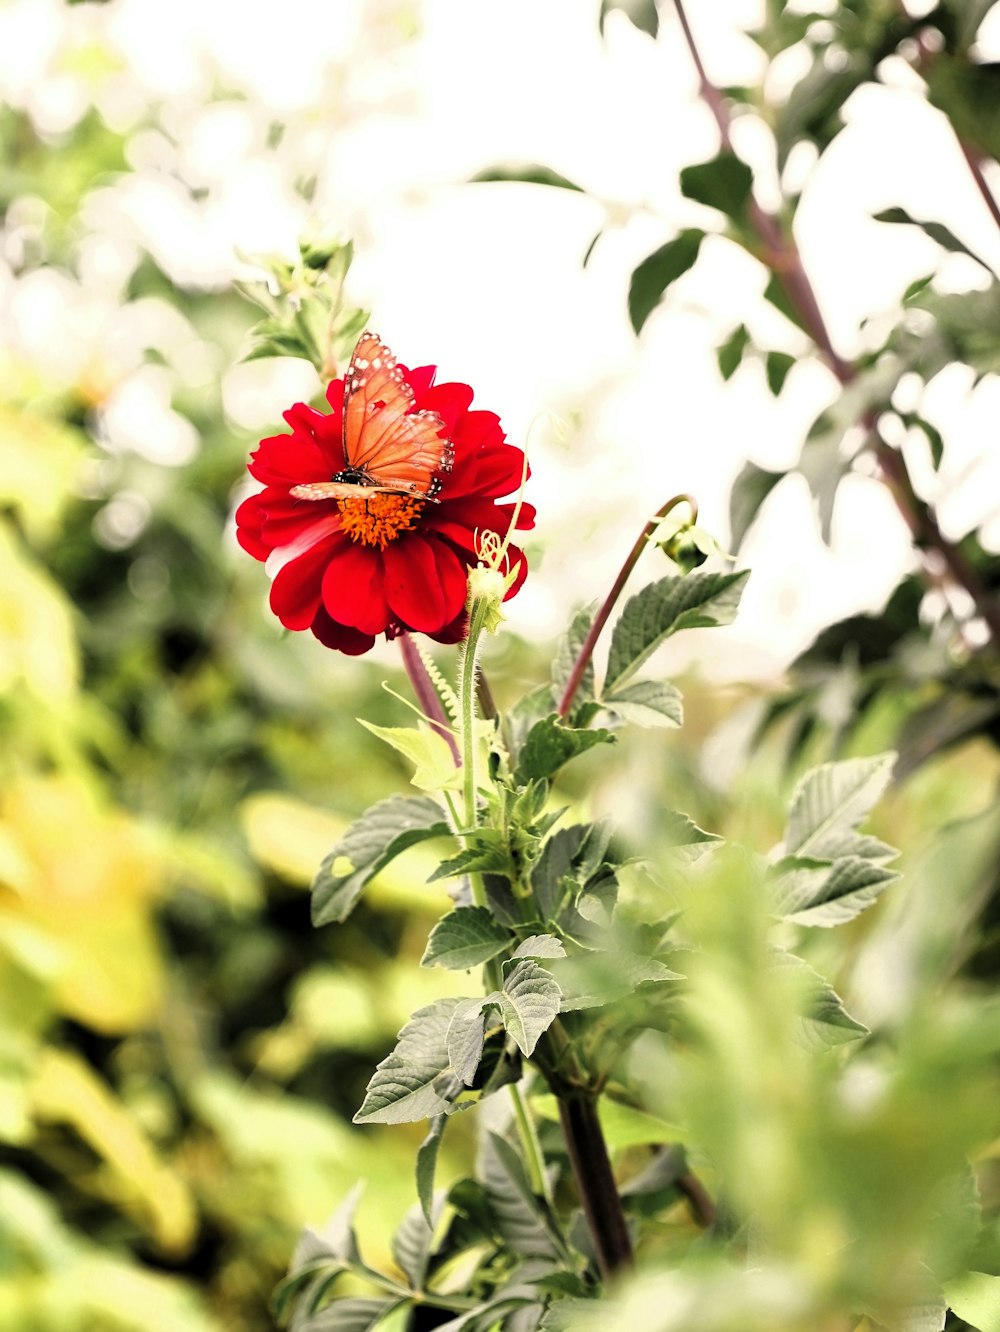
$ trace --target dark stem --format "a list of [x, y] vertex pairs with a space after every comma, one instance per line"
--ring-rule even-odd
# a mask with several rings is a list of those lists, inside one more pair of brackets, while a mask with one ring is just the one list
[[418, 705], [434, 729], [445, 738], [452, 753], [456, 766], [460, 766], [461, 760], [457, 743], [440, 699], [409, 633], [404, 631], [397, 637], [405, 668], [416, 697]]
[[984, 159], [983, 155], [964, 141], [959, 136], [959, 144], [966, 162], [981, 195], [997, 226], [1000, 227], [1000, 205], [989, 186], [983, 173], [981, 164]]
[[[953, 580], [966, 590], [989, 629], [994, 645], [1000, 644], [1000, 609], [965, 556], [943, 535], [931, 508], [916, 494], [903, 455], [880, 439], [875, 428], [878, 412], [866, 416], [870, 442], [885, 483], [919, 548], [935, 552]], [[833, 374], [843, 386], [857, 380], [857, 368], [842, 358], [832, 345], [828, 330], [796, 243], [779, 219], [751, 200], [747, 214], [763, 244], [763, 260], [775, 275]], [[724, 97], [708, 77], [685, 12], [683, 0], [672, 0], [697, 74], [702, 97], [714, 115], [724, 148], [732, 150], [731, 119]], [[1000, 211], [979, 169], [978, 159], [962, 144], [963, 152], [992, 212], [1000, 223]]]
[[717, 1207], [701, 1182], [693, 1172], [687, 1172], [676, 1180], [676, 1187], [688, 1203], [693, 1219], [704, 1228], [709, 1228], [715, 1225], [717, 1218]]
[[[953, 122], [951, 122], [953, 131], [973, 179], [996, 225], [1000, 228], [1000, 205], [989, 186], [982, 171], [982, 162], [987, 159], [985, 154], [962, 138]], [[915, 34], [916, 56], [911, 62], [918, 73], [926, 79], [928, 70], [937, 57], [937, 52], [928, 40], [924, 29], [918, 29]], [[897, 8], [904, 20], [912, 20], [905, 0], [897, 0]]]
[[617, 601], [628, 578], [645, 548], [648, 539], [669, 512], [680, 503], [687, 503], [692, 509], [692, 524], [697, 521], [697, 505], [693, 498], [686, 494], [680, 494], [668, 500], [646, 524], [625, 561], [608, 595], [594, 619], [574, 664], [558, 706], [558, 715], [563, 718], [567, 716], [591, 658], [598, 639]]
[[632, 1244], [598, 1116], [596, 1095], [581, 1091], [559, 1095], [558, 1100], [561, 1122], [569, 1157], [584, 1213], [594, 1245], [599, 1272], [603, 1281], [607, 1282], [633, 1264]]

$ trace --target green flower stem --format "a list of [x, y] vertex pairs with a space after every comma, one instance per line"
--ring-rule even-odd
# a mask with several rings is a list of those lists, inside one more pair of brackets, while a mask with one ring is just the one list
[[550, 1212], [553, 1213], [554, 1203], [547, 1174], [544, 1167], [544, 1158], [536, 1128], [525, 1098], [518, 1083], [513, 1083], [508, 1086], [513, 1106], [516, 1124], [524, 1149], [525, 1161], [532, 1190], [540, 1197], [544, 1199]]
[[654, 532], [667, 514], [680, 503], [686, 503], [692, 508], [692, 524], [696, 522], [698, 510], [695, 500], [689, 495], [682, 493], [668, 500], [646, 524], [621, 569], [608, 595], [591, 625], [569, 677], [558, 707], [559, 716], [565, 718], [571, 709], [575, 696], [591, 658], [598, 639], [634, 567], [646, 546], [648, 538]]
[[[461, 665], [459, 696], [460, 706], [464, 813], [465, 829], [472, 831], [478, 824], [478, 809], [475, 761], [476, 740], [475, 736], [477, 659], [479, 640], [484, 626], [487, 608], [485, 601], [477, 598], [470, 610], [469, 629]], [[487, 904], [481, 874], [469, 874], [474, 903], [484, 908]]]
[[[460, 705], [465, 829], [472, 830], [479, 824], [475, 762], [476, 744], [475, 731], [479, 641], [486, 623], [490, 605], [485, 598], [477, 598], [470, 609], [469, 628], [461, 667], [459, 697]], [[529, 1179], [533, 1190], [546, 1201], [553, 1221], [552, 1201], [539, 1140], [529, 1111], [519, 1085], [513, 1083], [509, 1089]], [[484, 967], [484, 976], [489, 993], [502, 988], [503, 980], [500, 963], [494, 959]], [[470, 872], [469, 879], [474, 904], [484, 907], [488, 906], [482, 874]]]

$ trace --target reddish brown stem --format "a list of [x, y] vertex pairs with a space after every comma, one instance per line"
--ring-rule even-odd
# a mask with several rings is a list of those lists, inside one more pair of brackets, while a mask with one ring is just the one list
[[965, 160], [973, 177], [975, 183], [996, 225], [1000, 228], [1000, 205], [986, 181], [981, 164], [985, 160], [983, 155], [960, 138], [959, 144]]
[[[876, 430], [877, 412], [865, 419], [870, 428], [870, 440], [886, 485], [919, 548], [935, 552], [953, 580], [967, 591], [990, 632], [994, 644], [1000, 644], [1000, 607], [982, 583], [970, 562], [942, 533], [932, 510], [916, 493], [902, 454], [880, 439]], [[826, 324], [794, 239], [777, 218], [751, 199], [747, 214], [762, 243], [764, 263], [772, 270], [833, 374], [843, 386], [858, 378], [857, 367], [842, 358], [832, 344]], [[672, 0], [698, 77], [701, 95], [716, 120], [723, 146], [732, 151], [731, 118], [724, 98], [707, 74], [685, 12], [683, 0]], [[963, 144], [962, 150], [989, 207], [1000, 225], [1000, 211], [970, 150]]]
[[563, 718], [567, 716], [591, 658], [598, 639], [618, 599], [631, 572], [645, 548], [648, 539], [666, 515], [680, 503], [686, 503], [692, 508], [692, 523], [697, 521], [697, 505], [693, 498], [685, 493], [673, 497], [663, 505], [644, 527], [623, 565], [608, 595], [594, 619], [574, 664], [558, 706], [558, 715]]
[[606, 1282], [633, 1264], [632, 1244], [598, 1116], [596, 1096], [583, 1092], [561, 1095], [558, 1100], [561, 1122], [571, 1165], [592, 1240], [600, 1276]]
[[409, 633], [403, 632], [398, 637], [403, 663], [415, 694], [419, 707], [433, 728], [446, 739], [457, 767], [461, 764], [459, 749], [440, 699]]

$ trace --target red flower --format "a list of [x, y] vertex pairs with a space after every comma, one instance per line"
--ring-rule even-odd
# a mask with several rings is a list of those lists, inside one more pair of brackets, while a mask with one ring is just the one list
[[[332, 381], [327, 388], [328, 415], [299, 402], [283, 414], [293, 433], [264, 438], [253, 456], [248, 470], [265, 488], [242, 503], [236, 513], [238, 541], [273, 577], [269, 605], [286, 628], [311, 631], [323, 644], [355, 656], [371, 649], [379, 632], [390, 638], [405, 630], [422, 632], [442, 642], [457, 642], [466, 635], [466, 571], [477, 563], [477, 537], [490, 530], [505, 538], [515, 505], [496, 501], [519, 490], [524, 453], [506, 442], [495, 413], [469, 409], [473, 394], [467, 384], [434, 384], [435, 366], [401, 371], [414, 397], [410, 412], [436, 412], [444, 424], [438, 435], [450, 442], [451, 469], [443, 472], [433, 500], [417, 494], [363, 492], [347, 498], [302, 499], [292, 488], [342, 479], [351, 468], [343, 447], [344, 378]], [[522, 551], [510, 545], [507, 559], [517, 575], [506, 597], [515, 595], [528, 568]], [[517, 528], [533, 527], [534, 508], [524, 503], [518, 517]]]

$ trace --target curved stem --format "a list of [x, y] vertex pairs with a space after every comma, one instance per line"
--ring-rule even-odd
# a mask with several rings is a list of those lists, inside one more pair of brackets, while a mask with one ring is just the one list
[[[994, 647], [1000, 645], [1000, 608], [962, 552], [943, 535], [931, 508], [916, 493], [903, 455], [880, 440], [873, 430], [872, 448], [881, 468], [883, 480], [919, 549], [935, 551], [954, 581], [970, 595], [978, 614], [989, 628]], [[746, 214], [764, 245], [761, 257], [783, 287], [806, 332], [811, 336], [827, 365], [843, 386], [858, 380], [858, 368], [841, 357], [832, 344], [829, 331], [793, 236], [784, 228], [778, 217], [763, 209], [751, 197]], [[718, 126], [723, 147], [732, 151], [731, 117], [722, 93], [709, 79], [685, 12], [684, 0], [672, 0], [693, 63], [698, 74], [700, 94], [711, 111]], [[960, 139], [962, 151], [991, 213], [1000, 220], [1000, 208], [989, 190], [977, 161]], [[864, 423], [873, 429], [878, 412], [870, 413]]]
[[616, 603], [627, 580], [644, 549], [648, 539], [669, 512], [680, 503], [687, 503], [692, 509], [692, 523], [697, 522], [698, 506], [691, 496], [682, 493], [668, 500], [646, 524], [625, 561], [608, 595], [594, 619], [574, 664], [558, 706], [558, 715], [563, 718], [567, 716], [591, 658], [598, 639]]
[[409, 633], [404, 631], [398, 638], [404, 665], [419, 706], [433, 728], [444, 737], [451, 750], [456, 766], [460, 764], [460, 753], [441, 701]]

